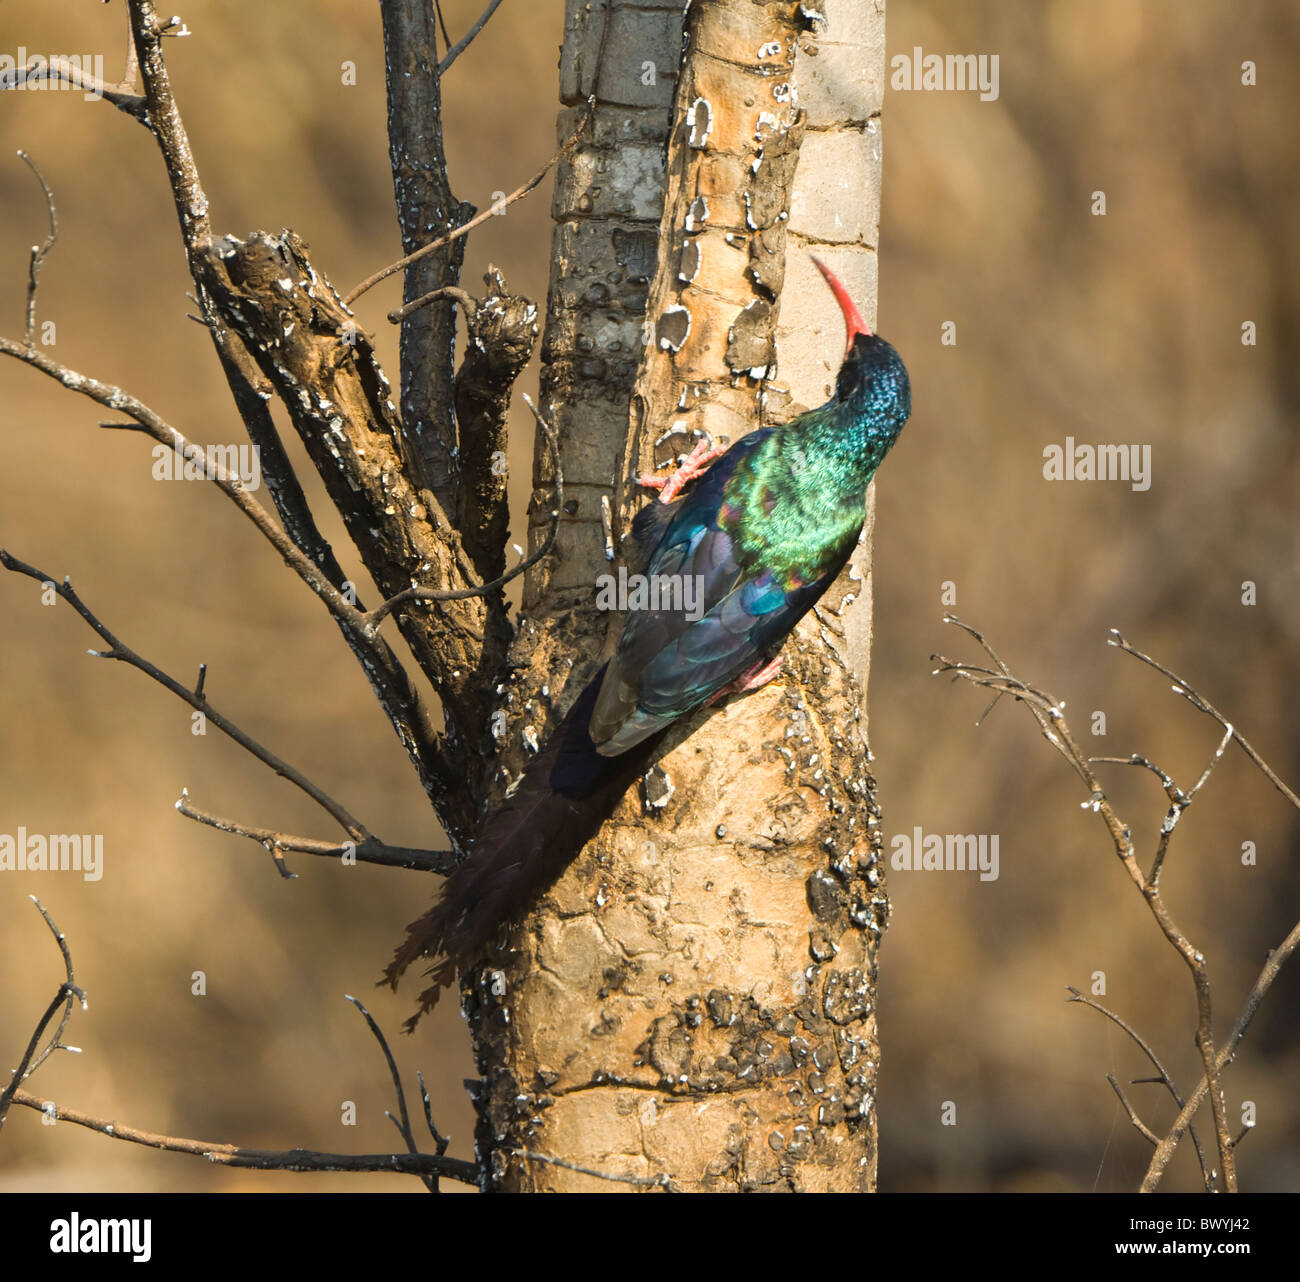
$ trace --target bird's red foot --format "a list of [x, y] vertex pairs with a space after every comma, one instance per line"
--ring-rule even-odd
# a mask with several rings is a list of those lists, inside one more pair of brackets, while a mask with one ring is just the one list
[[779, 655], [766, 664], [760, 662], [744, 673], [733, 682], [713, 694], [706, 702], [704, 706], [708, 707], [728, 695], [752, 691], [765, 685], [774, 679], [782, 669], [783, 657]]
[[704, 474], [712, 462], [726, 452], [726, 446], [713, 445], [706, 439], [700, 440], [670, 477], [642, 476], [637, 478], [637, 483], [645, 487], [659, 489], [659, 502], [666, 504], [672, 502], [686, 485]]

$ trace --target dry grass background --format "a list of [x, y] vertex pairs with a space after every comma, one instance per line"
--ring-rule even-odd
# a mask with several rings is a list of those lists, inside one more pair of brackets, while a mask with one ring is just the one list
[[[1104, 969], [1110, 1004], [1139, 1024], [1184, 1084], [1193, 1082], [1191, 986], [1123, 876], [1071, 778], [1018, 707], [1003, 704], [978, 730], [979, 696], [930, 677], [930, 652], [969, 653], [941, 619], [940, 584], [956, 583], [958, 613], [985, 629], [1020, 673], [1057, 693], [1085, 739], [1092, 710], [1109, 714], [1099, 754], [1144, 750], [1190, 784], [1216, 737], [1160, 680], [1103, 645], [1112, 625], [1181, 672], [1236, 721], [1286, 779], [1300, 780], [1295, 719], [1300, 607], [1295, 509], [1300, 494], [1296, 115], [1290, 68], [1300, 53], [1300, 15], [1274, 3], [894, 0], [889, 49], [1000, 54], [1001, 95], [888, 94], [880, 323], [913, 370], [916, 413], [879, 485], [876, 648], [870, 717], [887, 832], [998, 832], [1002, 876], [897, 873], [882, 971], [881, 1186], [890, 1189], [1130, 1189], [1148, 1156], [1103, 1080], [1143, 1072], [1121, 1034], [1063, 997]], [[93, 638], [67, 609], [43, 609], [29, 580], [0, 578], [0, 830], [104, 832], [104, 880], [8, 872], [0, 881], [0, 1062], [13, 1063], [60, 976], [57, 954], [25, 896], [37, 892], [68, 935], [92, 1006], [72, 1027], [83, 1053], [46, 1064], [33, 1088], [62, 1102], [153, 1129], [256, 1146], [391, 1151], [390, 1090], [382, 1059], [343, 993], [358, 994], [394, 1033], [411, 999], [372, 988], [382, 961], [431, 888], [413, 874], [294, 860], [300, 879], [283, 883], [256, 848], [184, 822], [171, 807], [184, 785], [200, 806], [327, 836], [317, 813], [217, 735], [191, 736], [187, 710], [132, 671], [85, 658]], [[124, 639], [178, 675], [209, 664], [208, 697], [393, 841], [433, 845], [438, 834], [419, 790], [336, 629], [220, 496], [197, 485], [153, 483], [143, 439], [96, 431], [94, 409], [26, 370], [0, 367], [0, 545], [73, 583]], [[398, 253], [383, 121], [382, 51], [375, 8], [337, 0], [189, 5], [190, 38], [169, 45], [172, 75], [221, 231], [294, 226], [344, 288]], [[160, 162], [145, 132], [110, 108], [63, 92], [0, 98], [0, 333], [21, 333], [27, 247], [44, 228], [39, 194], [13, 149], [30, 150], [57, 191], [63, 232], [42, 284], [41, 315], [58, 323], [58, 358], [131, 389], [199, 441], [238, 441], [239, 427], [202, 331], [184, 318], [186, 277]], [[1214, 962], [1226, 1014], [1300, 909], [1298, 817], [1234, 754], [1184, 820], [1165, 879], [1172, 910]], [[560, 5], [510, 0], [446, 83], [449, 152], [456, 192], [483, 208], [552, 151]], [[408, 1189], [399, 1177], [253, 1175], [118, 1144], [16, 1109], [0, 1141], [0, 1189]], [[1230, 1101], [1255, 1100], [1260, 1126], [1239, 1155], [1244, 1188], [1299, 1189], [1296, 1010], [1300, 979], [1293, 974], [1269, 998], [1229, 1079]], [[66, 0], [4, 7], [0, 51], [103, 51], [114, 77], [124, 44], [117, 7]], [[459, 1083], [472, 1069], [462, 1024], [449, 1004], [395, 1048], [407, 1073], [423, 1066], [455, 1153], [469, 1155], [471, 1115]], [[470, 237], [467, 282], [495, 262], [515, 287], [543, 298], [551, 227], [544, 189]], [[1152, 445], [1151, 491], [1043, 481], [1041, 449], [1066, 437]], [[1164, 810], [1154, 780], [1118, 778], [1115, 792], [1149, 844]], [[364, 321], [380, 331], [396, 287], [365, 300]], [[479, 0], [446, 0], [453, 32], [477, 16]], [[522, 443], [511, 455], [518, 499], [529, 471]], [[1172, 1110], [1135, 1088], [1157, 1130]], [[1259, 88], [1240, 87], [1245, 58], [1259, 62]], [[1259, 346], [1240, 346], [1242, 321], [1258, 322]], [[1242, 580], [1259, 583], [1259, 605], [1240, 605]], [[1185, 1151], [1169, 1187], [1193, 1186]], [[339, 83], [342, 60], [358, 63], [356, 88]], [[192, 971], [207, 972], [208, 996], [190, 996]], [[340, 1125], [342, 1101], [357, 1101], [358, 1126]], [[958, 1126], [939, 1125], [942, 1101], [956, 1102]], [[1107, 191], [1107, 217], [1088, 213], [1096, 189]], [[1257, 843], [1258, 867], [1239, 864], [1245, 840]], [[957, 347], [938, 343], [946, 320], [957, 323]]]

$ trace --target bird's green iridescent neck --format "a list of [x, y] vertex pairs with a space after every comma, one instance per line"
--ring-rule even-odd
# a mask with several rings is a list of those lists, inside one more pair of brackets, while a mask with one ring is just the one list
[[743, 560], [753, 556], [787, 589], [811, 582], [849, 555], [865, 517], [865, 492], [878, 467], [900, 432], [908, 408], [889, 388], [866, 404], [860, 395], [847, 402], [835, 399], [771, 433], [737, 468], [725, 490], [719, 522], [733, 540]]

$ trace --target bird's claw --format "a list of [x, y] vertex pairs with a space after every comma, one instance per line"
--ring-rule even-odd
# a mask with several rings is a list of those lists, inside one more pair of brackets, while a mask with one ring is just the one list
[[779, 654], [767, 664], [760, 661], [731, 683], [714, 693], [706, 702], [704, 706], [709, 707], [726, 696], [755, 690], [769, 683], [781, 672], [784, 657]]
[[699, 441], [670, 477], [643, 476], [637, 477], [637, 483], [642, 486], [659, 490], [659, 502], [667, 504], [672, 502], [684, 487], [704, 474], [712, 462], [726, 452], [726, 446], [714, 445], [706, 438]]

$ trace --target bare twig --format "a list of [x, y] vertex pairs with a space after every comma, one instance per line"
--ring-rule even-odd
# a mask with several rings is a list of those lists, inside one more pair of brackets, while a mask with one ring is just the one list
[[[568, 154], [574, 148], [585, 131], [594, 113], [594, 98], [578, 127], [553, 156], [529, 179], [514, 191], [466, 222], [368, 277], [350, 291], [341, 301], [351, 309], [359, 298], [377, 284], [466, 234], [495, 214], [503, 210], [528, 194], [540, 184], [552, 167]], [[432, 293], [413, 300], [406, 308], [411, 312], [432, 299]]]
[[[445, 74], [453, 63], [481, 32], [502, 2], [502, 0], [491, 0], [487, 7], [469, 30], [456, 44], [451, 46], [439, 64], [438, 69], [439, 75]], [[443, 29], [444, 39], [447, 39], [445, 25]], [[441, 21], [441, 11], [439, 7], [438, 13]]]
[[201, 711], [210, 723], [279, 775], [295, 785], [331, 815], [354, 840], [360, 843], [371, 835], [366, 827], [325, 791], [260, 744], [229, 719], [211, 706], [205, 695], [199, 695], [157, 667], [120, 641], [82, 601], [66, 577], [60, 585], [46, 573], [15, 558], [4, 549], [0, 549], [0, 567], [49, 585], [109, 645], [107, 650], [90, 652], [92, 656], [121, 661], [140, 671], [197, 711]]
[[430, 1097], [422, 1071], [417, 1070], [417, 1077], [420, 1086], [422, 1103], [426, 1124], [435, 1143], [437, 1152], [441, 1156], [449, 1145], [451, 1137], [441, 1135], [433, 1119]]
[[526, 1149], [514, 1149], [514, 1155], [525, 1160], [558, 1167], [606, 1181], [648, 1188], [657, 1187], [669, 1192], [673, 1191], [669, 1175], [641, 1176], [615, 1174], [587, 1167], [559, 1158]]
[[[347, 1000], [353, 1004], [362, 1015], [384, 1054], [392, 1079], [400, 1113], [400, 1120], [387, 1111], [385, 1115], [393, 1122], [399, 1133], [406, 1142], [410, 1153], [417, 1155], [420, 1151], [412, 1130], [400, 1075], [390, 1048], [382, 1032], [364, 1004], [350, 995], [345, 995]], [[439, 1192], [437, 1174], [430, 1173], [420, 1176], [430, 1194]]]
[[1158, 883], [1172, 835], [1183, 814], [1209, 778], [1213, 770], [1222, 758], [1235, 733], [1230, 725], [1194, 786], [1185, 793], [1167, 773], [1141, 754], [1132, 754], [1129, 758], [1111, 757], [1088, 758], [1091, 763], [1131, 765], [1147, 769], [1159, 777], [1171, 805], [1161, 825], [1159, 839], [1148, 880], [1153, 887]]
[[25, 337], [27, 346], [32, 347], [35, 341], [36, 319], [36, 305], [40, 271], [45, 258], [57, 242], [59, 227], [56, 207], [52, 191], [37, 165], [27, 152], [19, 149], [17, 154], [30, 168], [40, 185], [45, 198], [50, 229], [45, 240], [40, 246], [33, 245], [30, 254], [27, 296]]
[[[364, 1006], [352, 996], [347, 998], [360, 1010], [385, 1055], [397, 1093], [401, 1118], [398, 1128], [409, 1146], [406, 1154], [364, 1155], [337, 1154], [296, 1149], [284, 1151], [249, 1149], [148, 1132], [57, 1105], [20, 1088], [22, 1084], [54, 1049], [75, 1049], [62, 1046], [60, 1038], [75, 998], [85, 1007], [85, 994], [74, 984], [72, 959], [65, 939], [35, 896], [31, 897], [59, 945], [67, 976], [37, 1025], [24, 1054], [0, 1098], [0, 1128], [14, 1103], [117, 1139], [158, 1149], [199, 1155], [214, 1163], [253, 1169], [297, 1171], [385, 1171], [416, 1175], [435, 1193], [439, 1176], [477, 1185], [479, 1172], [475, 1163], [444, 1157], [448, 1141], [439, 1135], [433, 1123], [424, 1082], [420, 1079], [426, 1118], [439, 1150], [436, 1155], [421, 1154], [415, 1141], [396, 1064], [381, 1030]], [[65, 1016], [46, 1049], [38, 1055], [35, 1048], [61, 1004], [65, 1006]]]
[[145, 1131], [47, 1101], [21, 1089], [14, 1093], [13, 1102], [43, 1113], [57, 1121], [66, 1121], [118, 1140], [162, 1150], [199, 1156], [215, 1164], [239, 1168], [301, 1172], [384, 1172], [422, 1176], [435, 1174], [473, 1185], [478, 1184], [479, 1170], [473, 1162], [431, 1154], [344, 1154], [301, 1149], [273, 1150], [246, 1148], [230, 1144], [189, 1139]]
[[[208, 462], [200, 449], [153, 409], [118, 386], [102, 382], [62, 364], [37, 347], [0, 337], [0, 354], [21, 361], [106, 409], [129, 414], [135, 422], [103, 422], [100, 427], [137, 431], [172, 450], [177, 457], [202, 462], [202, 474], [234, 504], [326, 607], [360, 661], [373, 688], [378, 686], [382, 704], [419, 772], [422, 784], [431, 795], [447, 782], [437, 777], [437, 764], [425, 711], [414, 687], [389, 647], [366, 624], [366, 614], [341, 589], [345, 575], [312, 522], [306, 502], [266, 410], [252, 385], [241, 382], [241, 368], [228, 337], [217, 346], [233, 388], [246, 387], [247, 396], [236, 395], [252, 438], [261, 450], [274, 438], [275, 451], [262, 457], [264, 466], [279, 458], [284, 465], [275, 474], [293, 483], [282, 508], [285, 527], [278, 526], [267, 510], [215, 460]], [[256, 415], [264, 416], [265, 433], [255, 432]], [[242, 402], [257, 403], [256, 411]]]
[[1183, 679], [1150, 656], [1133, 647], [1118, 630], [1111, 629], [1112, 638], [1108, 644], [1120, 649], [1161, 673], [1172, 681], [1174, 692], [1187, 699], [1195, 708], [1217, 721], [1238, 744], [1264, 776], [1293, 807], [1300, 811], [1300, 797], [1278, 777], [1274, 771], [1249, 743], [1216, 708], [1201, 696]]
[[453, 299], [461, 305], [470, 321], [475, 316], [477, 309], [477, 300], [465, 290], [456, 286], [445, 286], [434, 290], [387, 314], [387, 319], [394, 324], [399, 324], [415, 311], [435, 301], [445, 298]]
[[[1172, 1078], [1150, 1045], [1136, 1030], [1117, 1014], [1074, 987], [1067, 985], [1067, 991], [1072, 995], [1068, 1000], [1082, 1004], [1106, 1017], [1119, 1027], [1143, 1052], [1156, 1070], [1157, 1076], [1149, 1079], [1133, 1079], [1133, 1084], [1149, 1081], [1164, 1085], [1180, 1109], [1185, 1105], [1185, 1101], [1177, 1089]], [[1204, 1187], [1209, 1191], [1211, 1187], [1210, 1173], [1206, 1165], [1203, 1148], [1193, 1126], [1190, 1131], [1198, 1157]]]
[[2, 1127], [18, 1085], [28, 1075], [32, 1058], [46, 1027], [62, 1005], [76, 997], [85, 1005], [85, 996], [81, 989], [64, 982], [59, 987], [36, 1026], [22, 1058], [13, 1073], [9, 1084], [0, 1096], [0, 1127]]
[[450, 47], [452, 42], [450, 36], [441, 7], [441, 0], [433, 0], [433, 5], [439, 29], [443, 38], [444, 45]]
[[[54, 936], [63, 958], [65, 967], [65, 979], [37, 1023], [23, 1055], [8, 1084], [0, 1095], [0, 1129], [4, 1125], [9, 1109], [22, 1082], [31, 1076], [55, 1049], [76, 1050], [63, 1044], [61, 1039], [70, 1018], [74, 1001], [79, 1000], [84, 1010], [87, 1004], [85, 993], [76, 985], [70, 951], [64, 935], [54, 924], [47, 911], [35, 896], [29, 896]], [[45, 1030], [58, 1011], [63, 1006], [63, 1014], [57, 1027], [44, 1049], [38, 1052], [38, 1047]]]
[[186, 790], [175, 804], [176, 810], [185, 817], [224, 832], [248, 838], [272, 853], [293, 852], [442, 874], [448, 873], [456, 866], [453, 852], [388, 845], [373, 836], [357, 843], [339, 843], [292, 835], [273, 829], [248, 825], [202, 811], [192, 804]]
[[1147, 1127], [1137, 1114], [1113, 1074], [1107, 1073], [1106, 1078], [1120, 1101], [1134, 1127], [1155, 1147], [1159, 1145], [1159, 1137]]
[[1157, 884], [1171, 838], [1183, 812], [1191, 802], [1191, 796], [1184, 793], [1167, 773], [1143, 755], [1134, 753], [1127, 758], [1102, 756], [1089, 758], [1090, 764], [1117, 764], [1134, 766], [1146, 769], [1161, 779], [1162, 785], [1170, 802], [1170, 808], [1161, 826], [1157, 847], [1148, 879], [1152, 885]]
[[[77, 991], [71, 954], [65, 935], [53, 922], [46, 909], [35, 896], [31, 895], [32, 900], [58, 945], [65, 968], [65, 985], [71, 990]], [[62, 1042], [62, 1036], [70, 1020], [73, 1008], [73, 996], [70, 990], [61, 1020], [50, 1041], [29, 1066], [26, 1076], [30, 1076], [55, 1051], [61, 1049], [73, 1051], [80, 1049], [65, 1046]], [[85, 1000], [83, 995], [82, 1004], [84, 1009]]]

